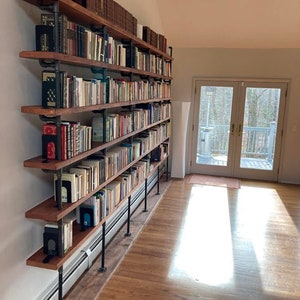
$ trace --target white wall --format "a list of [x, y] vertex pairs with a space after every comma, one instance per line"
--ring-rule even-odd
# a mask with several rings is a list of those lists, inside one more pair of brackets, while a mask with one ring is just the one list
[[41, 246], [42, 228], [38, 222], [25, 219], [24, 212], [37, 203], [50, 196], [51, 192], [47, 176], [40, 171], [25, 169], [23, 165], [23, 161], [40, 153], [41, 146], [40, 123], [38, 117], [21, 114], [20, 109], [21, 105], [36, 104], [40, 102], [41, 87], [40, 82], [40, 69], [38, 64], [20, 59], [19, 52], [23, 49], [34, 49], [34, 30], [33, 21], [36, 17], [36, 11], [28, 9], [29, 5], [20, 1], [3, 0], [0, 15], [1, 36], [0, 57], [0, 65], [1, 79], [0, 83], [1, 95], [1, 105], [0, 120], [2, 129], [1, 136], [1, 165], [0, 180], [1, 184], [0, 195], [0, 218], [1, 222], [0, 231], [1, 242], [0, 247], [0, 289], [1, 299], [34, 299], [56, 273], [37, 269], [26, 266], [26, 259]]
[[[193, 104], [192, 83], [193, 76], [206, 77], [265, 78], [272, 79], [290, 79], [291, 83], [289, 87], [289, 92], [285, 117], [283, 149], [282, 154], [280, 176], [280, 181], [285, 182], [300, 183], [300, 123], [300, 60], [300, 49], [266, 49], [262, 50], [244, 49], [188, 49], [176, 48], [173, 52], [174, 57], [172, 90], [173, 100], [178, 101], [191, 101]], [[191, 125], [191, 117], [189, 129], [190, 128], [188, 140], [190, 139]], [[190, 110], [193, 111], [193, 106]]]
[[[25, 212], [29, 209], [52, 195], [52, 185], [51, 176], [39, 170], [24, 168], [22, 161], [41, 154], [41, 123], [38, 116], [34, 116], [22, 114], [20, 109], [22, 105], [32, 105], [41, 103], [41, 69], [38, 62], [19, 58], [19, 52], [23, 50], [31, 50], [35, 49], [34, 25], [39, 23], [40, 11], [24, 1], [3, 0], [0, 12], [1, 40], [0, 46], [1, 100], [0, 120], [2, 129], [1, 134], [1, 146], [0, 151], [1, 163], [0, 182], [1, 186], [0, 193], [0, 235], [1, 239], [0, 248], [0, 300], [30, 300], [37, 299], [47, 286], [57, 279], [58, 272], [26, 266], [26, 259], [42, 246], [42, 222], [25, 218]], [[148, 11], [149, 7], [137, 1], [134, 10], [141, 15], [139, 19], [143, 22], [154, 20], [149, 26], [156, 30], [161, 31], [160, 24], [157, 20], [158, 14], [156, 10]]]

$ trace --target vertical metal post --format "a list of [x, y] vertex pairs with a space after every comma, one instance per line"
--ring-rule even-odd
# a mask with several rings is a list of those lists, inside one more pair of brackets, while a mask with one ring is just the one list
[[107, 138], [107, 113], [105, 109], [102, 111], [103, 117], [103, 134], [102, 132], [103, 136], [103, 142], [106, 143], [108, 141]]
[[53, 5], [54, 23], [54, 50], [55, 52], [59, 52], [59, 5], [58, 1], [55, 1]]
[[58, 256], [61, 257], [63, 256], [64, 252], [63, 234], [63, 221], [61, 218], [58, 222]]
[[58, 270], [58, 299], [61, 300], [63, 299], [63, 266], [61, 266]]
[[57, 177], [57, 181], [55, 185], [56, 191], [56, 204], [58, 209], [61, 210], [62, 208], [62, 169], [61, 169], [56, 172]]
[[160, 179], [160, 168], [158, 165], [157, 172], [157, 195], [160, 195], [160, 181], [159, 183]]
[[168, 181], [169, 177], [169, 171], [168, 173], [169, 167], [169, 156], [167, 156], [166, 163], [166, 181]]
[[98, 271], [104, 273], [102, 272], [106, 272], [107, 268], [105, 266], [105, 241], [106, 227], [106, 223], [105, 221], [102, 225], [102, 252], [101, 256], [102, 254], [101, 261], [101, 266], [98, 270]]
[[147, 206], [147, 193], [148, 195], [147, 186], [148, 184], [147, 183], [148, 179], [146, 177], [145, 182], [145, 193], [144, 204], [144, 208], [143, 212], [147, 212], [148, 211]]
[[131, 196], [129, 196], [128, 199], [128, 206], [127, 213], [128, 211], [127, 222], [127, 231], [125, 235], [127, 237], [131, 236], [130, 227], [130, 218], [131, 214], [130, 210], [131, 206]]
[[[54, 50], [55, 52], [59, 52], [60, 48], [59, 41], [60, 43], [59, 36], [59, 5], [58, 1], [55, 1], [53, 8], [54, 20]], [[55, 67], [56, 91], [56, 106], [57, 108], [61, 108], [62, 107], [60, 89], [60, 62], [58, 61], [55, 62]]]

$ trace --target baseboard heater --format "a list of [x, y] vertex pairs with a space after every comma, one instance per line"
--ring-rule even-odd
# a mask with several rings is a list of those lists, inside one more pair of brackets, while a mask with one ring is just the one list
[[[102, 233], [101, 228], [99, 230], [91, 240], [91, 242], [77, 255], [70, 262], [67, 266], [64, 266], [63, 281], [63, 294], [65, 295], [85, 271], [90, 268], [94, 261], [98, 258], [102, 251]], [[106, 222], [106, 228], [105, 241], [106, 245], [109, 243], [127, 221], [128, 213], [128, 205], [126, 201]], [[38, 300], [54, 300], [58, 299], [58, 282], [56, 278], [45, 290], [38, 298]], [[135, 191], [131, 198], [131, 204], [130, 209], [132, 215], [145, 198], [145, 185], [141, 185], [141, 187]], [[157, 170], [147, 179], [147, 191], [150, 192], [152, 188], [156, 185], [159, 171], [159, 179], [165, 171], [163, 166]]]

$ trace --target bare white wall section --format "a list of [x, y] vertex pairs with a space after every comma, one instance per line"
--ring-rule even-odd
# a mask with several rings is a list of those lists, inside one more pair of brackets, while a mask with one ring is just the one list
[[198, 48], [202, 47], [211, 48], [300, 48], [300, 20], [299, 16], [300, 6], [299, 0], [219, 0], [159, 0], [159, 4], [163, 27], [166, 35], [174, 47]]
[[184, 178], [186, 174], [186, 149], [188, 121], [189, 121], [190, 102], [181, 102], [177, 101], [172, 103], [172, 133], [176, 133], [172, 138], [172, 146], [171, 150], [172, 156], [171, 177], [176, 178]]
[[[299, 116], [300, 108], [300, 79], [299, 75], [300, 65], [300, 49], [189, 49], [179, 48], [174, 50], [174, 55], [172, 91], [174, 101], [179, 101], [182, 99], [193, 102], [194, 98], [192, 87], [193, 77], [197, 76], [202, 77], [233, 78], [257, 78], [280, 79], [290, 79], [291, 81], [286, 109], [284, 129], [283, 149], [282, 153], [280, 173], [280, 182], [300, 183], [300, 142], [299, 138], [300, 130], [300, 120]], [[190, 132], [192, 118], [190, 113], [189, 132]], [[188, 139], [192, 139], [189, 134]], [[193, 111], [193, 105], [190, 110]], [[191, 145], [188, 141], [187, 145]], [[191, 149], [187, 149], [188, 153]]]
[[30, 170], [23, 167], [23, 161], [27, 159], [40, 154], [41, 145], [40, 122], [37, 116], [23, 115], [20, 110], [22, 105], [36, 104], [40, 103], [41, 97], [40, 68], [37, 62], [27, 61], [19, 58], [19, 51], [34, 49], [34, 23], [38, 16], [37, 11], [25, 2], [5, 0], [1, 2], [3, 7], [0, 12], [1, 37], [0, 52], [0, 61], [1, 79], [0, 83], [1, 95], [1, 101], [0, 120], [2, 129], [1, 138], [0, 207], [0, 234], [1, 238], [0, 249], [0, 289], [1, 299], [35, 299], [47, 284], [56, 276], [56, 272], [43, 270], [26, 266], [26, 259], [41, 246], [42, 228], [40, 222], [25, 219], [25, 211], [51, 195], [51, 191], [47, 176], [39, 170]]

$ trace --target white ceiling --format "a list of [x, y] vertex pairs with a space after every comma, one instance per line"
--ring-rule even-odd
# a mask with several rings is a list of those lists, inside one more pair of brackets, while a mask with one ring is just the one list
[[168, 43], [174, 47], [180, 47], [197, 48], [201, 47], [216, 48], [300, 48], [300, 0], [157, 0], [158, 5], [161, 16], [164, 32], [168, 39]]

